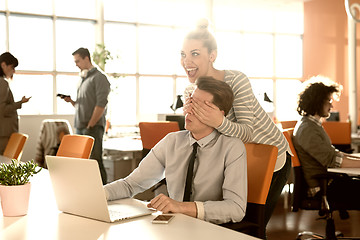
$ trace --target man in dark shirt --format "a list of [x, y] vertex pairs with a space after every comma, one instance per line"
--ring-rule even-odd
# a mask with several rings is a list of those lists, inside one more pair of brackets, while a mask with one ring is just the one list
[[[333, 106], [332, 103], [334, 95], [339, 93], [338, 85], [334, 83], [328, 86], [321, 82], [315, 82], [308, 86], [299, 96], [297, 111], [303, 118], [295, 125], [293, 143], [300, 160], [305, 179], [309, 187], [308, 191], [308, 195], [312, 197], [319, 197], [320, 183], [314, 176], [318, 174], [322, 174], [327, 173], [327, 168], [336, 167], [360, 167], [360, 158], [355, 157], [337, 150], [331, 143], [330, 139], [322, 126], [321, 119], [330, 117], [330, 111]], [[340, 179], [332, 181], [328, 188], [328, 199], [331, 205], [331, 201], [341, 202], [350, 209], [359, 209], [360, 195], [360, 180], [348, 177], [344, 177]], [[322, 80], [318, 76], [317, 81]]]
[[106, 106], [108, 102], [108, 97], [110, 90], [110, 84], [106, 76], [95, 67], [92, 65], [89, 51], [85, 48], [80, 48], [71, 55], [73, 55], [76, 66], [80, 69], [81, 81], [77, 90], [77, 98], [75, 102], [68, 96], [61, 97], [67, 102], [70, 102], [75, 108], [75, 126], [77, 134], [93, 136], [95, 140], [92, 152], [90, 158], [95, 159], [98, 161], [103, 184], [107, 184], [107, 176], [102, 159], [102, 144], [104, 131], [106, 123], [105, 117], [106, 113]]

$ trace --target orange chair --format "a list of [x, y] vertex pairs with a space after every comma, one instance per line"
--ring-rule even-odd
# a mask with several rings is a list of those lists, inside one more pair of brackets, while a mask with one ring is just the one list
[[[163, 138], [170, 132], [175, 132], [180, 130], [178, 122], [172, 121], [163, 121], [161, 122], [140, 122], [139, 125], [141, 139], [143, 147], [142, 153], [142, 157], [145, 157], [154, 146]], [[134, 197], [143, 200], [151, 200], [154, 196], [154, 192], [157, 194], [155, 191], [160, 191], [157, 193], [162, 193], [167, 194], [166, 185], [166, 180], [164, 179], [149, 190], [145, 192], [141, 195]]]
[[280, 121], [281, 124], [283, 129], [294, 128], [297, 122], [298, 121]]
[[300, 166], [300, 162], [297, 154], [292, 141], [292, 137], [294, 129], [295, 128], [288, 128], [290, 129], [285, 129], [283, 132], [284, 135], [289, 144], [289, 146], [293, 155], [291, 158], [292, 162], [292, 167], [298, 167]]
[[12, 133], [12, 135], [11, 135], [4, 151], [3, 156], [5, 156], [11, 159], [17, 159], [17, 160], [21, 159], [21, 157], [25, 143], [28, 138], [28, 135], [20, 133]]
[[59, 156], [67, 157], [82, 158], [88, 159], [90, 157], [94, 142], [94, 138], [90, 136], [84, 135], [64, 135], [60, 143], [60, 145], [56, 155]]
[[338, 149], [344, 152], [348, 153], [352, 153], [353, 151], [351, 148], [351, 123], [349, 122], [343, 122], [327, 121], [322, 123], [322, 125], [328, 135], [330, 139], [332, 144]]
[[274, 169], [277, 158], [278, 151], [277, 147], [270, 145], [250, 143], [245, 144], [247, 155], [247, 165], [248, 187], [248, 193], [246, 213], [244, 219], [238, 223], [230, 223], [222, 224], [222, 226], [238, 231], [246, 233], [259, 238], [265, 238], [265, 205], [273, 174]]
[[351, 123], [349, 122], [339, 122], [331, 121], [327, 121], [322, 123], [322, 125], [329, 137], [330, 137], [332, 144], [351, 144]]
[[162, 122], [140, 122], [139, 125], [141, 139], [143, 146], [143, 157], [163, 138], [169, 133], [171, 132], [175, 132], [180, 130], [178, 122], [168, 121], [164, 121]]

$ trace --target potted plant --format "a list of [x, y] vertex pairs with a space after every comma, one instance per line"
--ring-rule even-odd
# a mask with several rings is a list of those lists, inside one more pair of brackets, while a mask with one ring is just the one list
[[28, 206], [30, 193], [30, 187], [31, 185], [29, 181], [32, 176], [40, 172], [42, 168], [38, 167], [38, 166], [33, 160], [26, 162], [22, 162], [13, 158], [9, 164], [3, 163], [0, 164], [0, 195], [2, 210], [4, 216], [19, 216], [26, 215], [28, 210]]

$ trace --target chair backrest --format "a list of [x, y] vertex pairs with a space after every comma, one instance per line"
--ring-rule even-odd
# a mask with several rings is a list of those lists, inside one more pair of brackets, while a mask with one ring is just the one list
[[283, 133], [286, 139], [287, 140], [292, 153], [293, 153], [293, 156], [291, 158], [292, 162], [292, 166], [294, 167], [298, 167], [300, 166], [300, 162], [292, 140], [294, 128], [283, 129]]
[[25, 143], [28, 138], [28, 135], [20, 133], [12, 133], [12, 135], [11, 135], [4, 151], [3, 156], [5, 156], [12, 159], [21, 159], [21, 157]]
[[84, 158], [88, 159], [90, 157], [92, 149], [94, 142], [94, 138], [90, 136], [84, 135], [64, 135], [60, 143], [60, 145], [56, 155], [58, 156], [69, 157], [80, 158]]
[[281, 124], [283, 129], [294, 128], [297, 122], [298, 121], [280, 121]]
[[294, 178], [294, 182], [293, 191], [291, 195], [292, 199], [291, 208], [292, 212], [296, 212], [300, 209], [304, 209], [313, 210], [320, 209], [321, 202], [316, 199], [307, 197], [307, 192], [308, 186], [305, 180], [303, 172], [300, 161], [295, 148], [293, 144], [293, 134], [294, 128], [283, 130], [283, 133], [289, 144], [289, 146], [294, 156], [292, 156], [292, 163]]
[[277, 147], [269, 145], [252, 143], [247, 143], [245, 144], [247, 155], [247, 166], [248, 188], [248, 193], [246, 213], [244, 218], [241, 222], [235, 223], [226, 223], [221, 225], [223, 226], [238, 231], [243, 232], [256, 237], [261, 238], [265, 238], [265, 205], [273, 174], [274, 169], [277, 158], [278, 151]]
[[351, 144], [351, 123], [349, 122], [343, 122], [327, 121], [322, 124], [323, 127], [331, 140], [332, 144]]
[[247, 202], [258, 204], [265, 204], [268, 193], [270, 186], [275, 165], [277, 159], [277, 155], [278, 151], [277, 147], [269, 145], [252, 143], [246, 143], [245, 145], [247, 153], [247, 164], [248, 186], [248, 198]]
[[172, 132], [180, 131], [178, 122], [168, 121], [164, 121], [162, 122], [140, 122], [139, 125], [141, 139], [143, 146], [144, 149], [151, 149], [163, 138], [169, 133]]

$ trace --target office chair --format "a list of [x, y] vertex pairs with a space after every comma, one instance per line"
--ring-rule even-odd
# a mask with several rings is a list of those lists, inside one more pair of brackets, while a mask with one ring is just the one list
[[221, 226], [226, 227], [241, 232], [260, 238], [264, 239], [266, 227], [265, 222], [265, 205], [273, 174], [274, 169], [277, 158], [278, 151], [277, 147], [263, 144], [247, 143], [245, 145], [247, 153], [247, 165], [248, 187], [248, 193], [246, 213], [244, 218], [241, 222], [235, 223], [229, 223], [221, 224]]
[[68, 120], [64, 119], [44, 119], [41, 124], [40, 129], [40, 133], [37, 142], [36, 149], [35, 162], [41, 167], [46, 168], [45, 155], [56, 155], [59, 146], [63, 135], [72, 134], [72, 129]]
[[164, 121], [162, 122], [140, 122], [139, 125], [140, 134], [143, 147], [143, 157], [145, 157], [150, 150], [163, 138], [169, 133], [172, 132], [180, 131], [178, 122], [168, 121]]
[[349, 122], [340, 122], [330, 121], [326, 121], [322, 123], [322, 125], [329, 137], [333, 146], [337, 149], [343, 152], [349, 153], [353, 153], [353, 149], [351, 147], [351, 123]]
[[323, 174], [314, 176], [319, 179], [321, 183], [321, 198], [308, 197], [307, 192], [308, 186], [305, 180], [299, 159], [293, 144], [292, 137], [293, 133], [293, 129], [288, 129], [283, 132], [289, 144], [291, 150], [294, 156], [292, 158], [292, 165], [294, 172], [294, 186], [292, 202], [292, 211], [296, 213], [299, 209], [306, 210], [319, 210], [319, 215], [323, 216], [322, 218], [326, 220], [325, 232], [325, 236], [309, 231], [304, 231], [297, 234], [296, 240], [301, 240], [303, 236], [308, 236], [313, 237], [310, 239], [325, 239], [329, 240], [344, 239], [360, 239], [352, 237], [349, 238], [343, 237], [341, 232], [336, 232], [335, 227], [334, 220], [332, 215], [332, 211], [340, 209], [337, 205], [333, 203], [331, 209], [327, 197], [327, 188], [329, 179], [334, 179], [342, 176], [335, 174]]
[[297, 122], [298, 121], [280, 121], [280, 125], [281, 124], [283, 129], [294, 128]]
[[84, 158], [88, 159], [90, 157], [94, 142], [94, 138], [90, 136], [84, 135], [64, 135], [60, 143], [59, 149], [58, 150], [56, 156], [70, 157], [79, 158]]
[[20, 160], [26, 140], [28, 139], [28, 135], [20, 133], [14, 132], [16, 133], [12, 133], [7, 144], [3, 154], [3, 156], [5, 156], [11, 159], [15, 159]]
[[[140, 134], [143, 147], [142, 154], [142, 158], [144, 158], [157, 143], [169, 133], [171, 132], [175, 132], [180, 130], [178, 122], [172, 121], [163, 121], [161, 122], [140, 122], [139, 125]], [[164, 185], [166, 185], [166, 180], [164, 179], [161, 181], [152, 188], [151, 191], [154, 192], [160, 187]], [[167, 191], [163, 190], [165, 191], [162, 192], [166, 194]]]

